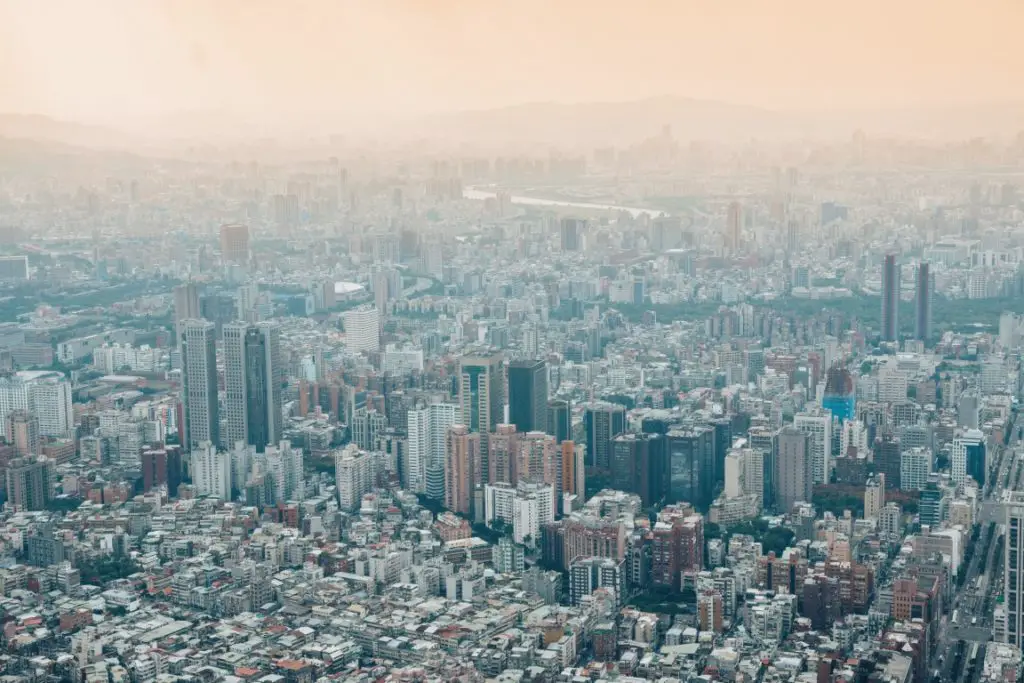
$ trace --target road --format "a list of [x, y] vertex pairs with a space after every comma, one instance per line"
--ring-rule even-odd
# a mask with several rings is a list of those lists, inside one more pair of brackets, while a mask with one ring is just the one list
[[[931, 669], [943, 681], [962, 681], [966, 683], [975, 683], [979, 680], [987, 642], [991, 639], [993, 626], [991, 617], [994, 600], [1002, 592], [1002, 527], [1004, 520], [1000, 499], [1005, 488], [1020, 488], [1024, 474], [1024, 458], [1017, 457], [1023, 435], [1013, 416], [1007, 446], [997, 451], [997, 461], [989, 471], [977, 522], [979, 530], [976, 545], [968, 566], [960, 569], [966, 573], [960, 586], [955, 592], [947, 614], [942, 617], [938, 630]], [[978, 644], [976, 665], [972, 666], [969, 660], [974, 644]], [[957, 614], [957, 623], [952, 623], [953, 614]]]

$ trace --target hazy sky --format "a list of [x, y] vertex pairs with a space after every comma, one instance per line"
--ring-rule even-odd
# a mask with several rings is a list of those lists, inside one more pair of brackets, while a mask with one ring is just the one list
[[1018, 100], [1024, 80], [1024, 3], [1020, 0], [389, 0], [0, 0], [0, 111], [37, 112], [70, 119], [115, 122], [185, 110], [244, 112], [260, 120], [297, 122], [341, 115], [350, 119], [508, 105], [530, 101], [611, 101], [659, 95], [679, 95], [780, 108], [866, 107]]

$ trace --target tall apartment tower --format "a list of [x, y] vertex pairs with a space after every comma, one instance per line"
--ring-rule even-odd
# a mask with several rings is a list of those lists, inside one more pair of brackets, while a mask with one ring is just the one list
[[191, 319], [183, 322], [183, 358], [186, 419], [186, 438], [181, 441], [190, 449], [203, 442], [214, 444], [220, 443], [220, 420], [218, 398], [218, 382], [216, 362], [215, 324], [206, 320]]
[[810, 438], [810, 465], [814, 483], [822, 483], [827, 484], [830, 480], [832, 465], [831, 451], [832, 447], [832, 428], [833, 422], [832, 415], [828, 410], [815, 408], [797, 413], [794, 417], [794, 427], [808, 434]]
[[267, 446], [277, 444], [282, 438], [282, 386], [284, 375], [280, 353], [279, 330], [276, 325], [269, 323], [254, 325], [238, 322], [223, 326], [223, 338], [225, 373], [225, 401], [226, 425], [225, 443], [232, 446], [239, 440], [256, 447], [257, 452], [264, 452]]
[[180, 346], [184, 336], [184, 322], [188, 320], [199, 319], [201, 316], [199, 295], [197, 286], [190, 282], [175, 287], [173, 291], [174, 301], [175, 342]]
[[228, 224], [222, 226], [220, 230], [220, 243], [222, 259], [225, 263], [244, 265], [249, 262], [249, 227], [243, 224]]
[[1006, 530], [1004, 560], [1004, 586], [1003, 595], [1007, 597], [1005, 604], [1006, 616], [1006, 628], [1002, 630], [1004, 641], [1019, 648], [1024, 646], [1024, 602], [1020, 597], [1024, 592], [1024, 491], [1007, 491], [1004, 500], [1006, 516]]
[[813, 476], [811, 464], [811, 446], [809, 434], [791, 426], [786, 426], [775, 435], [775, 500], [777, 509], [781, 512], [788, 513], [796, 502], [810, 502], [813, 491]]
[[480, 454], [483, 472], [489, 472], [489, 434], [496, 426], [504, 422], [505, 396], [503, 356], [500, 352], [485, 356], [466, 356], [462, 358], [460, 366], [459, 401], [461, 416], [461, 424], [465, 425], [470, 433], [480, 433]]
[[474, 491], [481, 483], [481, 435], [477, 433], [470, 433], [465, 425], [454, 425], [448, 430], [447, 441], [447, 457], [445, 469], [445, 508], [466, 515], [472, 514]]
[[517, 360], [510, 363], [508, 367], [509, 422], [515, 425], [518, 432], [542, 431], [547, 433], [548, 409], [548, 383], [546, 362], [542, 360]]
[[362, 305], [343, 313], [345, 332], [345, 345], [354, 352], [374, 352], [380, 350], [380, 327], [381, 323], [380, 312], [374, 306]]
[[50, 499], [52, 477], [48, 458], [27, 457], [12, 459], [6, 469], [6, 484], [8, 504], [18, 511], [33, 510], [43, 510]]
[[923, 262], [918, 265], [916, 276], [915, 291], [915, 339], [926, 341], [931, 337], [932, 313], [932, 306], [934, 294], [934, 275], [930, 270], [930, 263]]
[[10, 435], [11, 442], [15, 448], [15, 457], [34, 457], [40, 455], [40, 431], [39, 420], [32, 412], [22, 409], [14, 409], [7, 417], [7, 428], [6, 433]]
[[898, 312], [900, 297], [900, 268], [895, 254], [886, 254], [882, 266], [881, 289], [882, 287], [881, 337], [882, 341], [897, 341], [899, 334]]

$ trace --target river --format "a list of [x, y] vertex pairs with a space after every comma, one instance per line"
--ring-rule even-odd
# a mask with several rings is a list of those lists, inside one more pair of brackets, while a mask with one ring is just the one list
[[[510, 200], [514, 204], [537, 206], [562, 207], [572, 207], [591, 210], [612, 211], [625, 211], [636, 217], [646, 214], [651, 217], [656, 217], [662, 215], [663, 211], [651, 209], [594, 203], [568, 201], [570, 200], [555, 200], [542, 198], [512, 195]], [[483, 200], [496, 197], [496, 191], [479, 189], [471, 186], [464, 189], [464, 199]]]

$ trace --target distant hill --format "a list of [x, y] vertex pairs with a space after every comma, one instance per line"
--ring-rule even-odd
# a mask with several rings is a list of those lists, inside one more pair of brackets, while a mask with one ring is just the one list
[[0, 113], [0, 137], [62, 143], [76, 146], [96, 148], [118, 148], [127, 146], [131, 142], [123, 134], [108, 128], [58, 120], [42, 115], [8, 114]]

